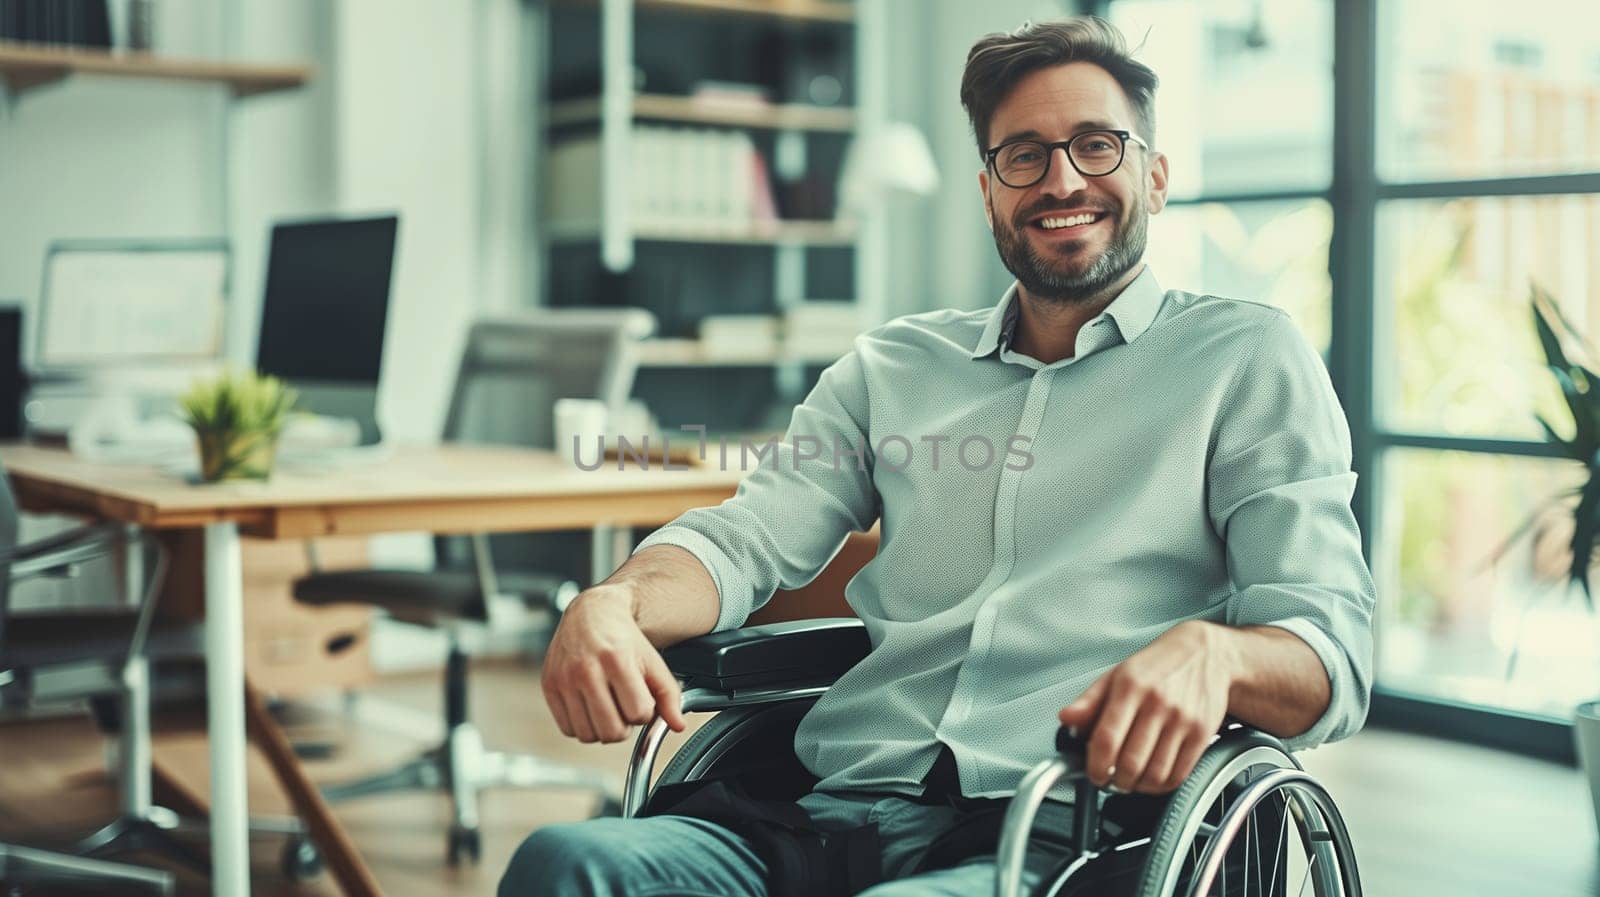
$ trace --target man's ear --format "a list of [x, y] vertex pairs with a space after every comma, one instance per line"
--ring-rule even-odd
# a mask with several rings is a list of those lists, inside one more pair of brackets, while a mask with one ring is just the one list
[[981, 169], [978, 173], [978, 184], [980, 188], [981, 201], [988, 228], [992, 233], [994, 229], [992, 205], [990, 201], [989, 190], [989, 181], [987, 169]]
[[1151, 152], [1150, 157], [1148, 183], [1147, 207], [1150, 214], [1158, 214], [1163, 210], [1167, 200], [1169, 167], [1168, 159], [1163, 153]]

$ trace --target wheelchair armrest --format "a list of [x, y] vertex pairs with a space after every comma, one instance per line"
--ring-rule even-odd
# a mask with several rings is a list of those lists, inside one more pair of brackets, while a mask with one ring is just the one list
[[866, 656], [872, 646], [861, 620], [849, 618], [830, 618], [776, 623], [714, 633], [674, 645], [662, 653], [668, 666], [688, 687], [725, 691], [784, 688], [802, 685], [828, 685]]

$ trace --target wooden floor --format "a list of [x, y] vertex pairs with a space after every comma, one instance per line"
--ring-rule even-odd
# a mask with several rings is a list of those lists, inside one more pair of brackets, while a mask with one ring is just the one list
[[[1582, 776], [1569, 768], [1492, 751], [1402, 734], [1369, 730], [1352, 740], [1304, 754], [1304, 762], [1333, 790], [1356, 838], [1366, 892], [1372, 895], [1594, 897], [1600, 895], [1595, 826]], [[340, 805], [337, 810], [388, 894], [398, 897], [470, 897], [494, 894], [500, 871], [524, 834], [543, 823], [584, 818], [593, 809], [590, 797], [574, 793], [505, 791], [484, 796], [483, 863], [452, 870], [442, 862], [449, 805], [443, 795], [419, 794], [375, 797]], [[88, 832], [111, 812], [112, 793], [101, 774], [102, 746], [86, 718], [70, 718], [0, 727], [0, 839], [57, 845]], [[628, 746], [585, 746], [568, 741], [552, 728], [532, 669], [500, 664], [475, 671], [472, 708], [490, 746], [533, 750], [543, 755], [620, 772]], [[332, 782], [397, 761], [424, 747], [422, 742], [323, 711], [293, 725], [295, 737], [325, 737], [342, 744], [336, 758], [307, 764], [315, 780]], [[157, 744], [158, 757], [197, 788], [205, 788], [205, 744], [190, 720], [166, 724]], [[337, 894], [327, 875], [299, 886], [287, 883], [277, 871], [279, 837], [263, 836], [253, 842], [255, 894], [267, 897]], [[438, 713], [437, 680], [430, 676], [410, 675], [383, 681], [373, 696], [422, 713]], [[260, 813], [282, 812], [285, 806], [261, 762], [252, 765], [251, 810]], [[208, 894], [202, 880], [185, 877], [182, 894]]]

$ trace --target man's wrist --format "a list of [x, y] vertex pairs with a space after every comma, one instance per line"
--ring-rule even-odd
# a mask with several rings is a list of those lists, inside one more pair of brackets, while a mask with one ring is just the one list
[[624, 612], [637, 623], [638, 619], [638, 605], [636, 591], [626, 583], [612, 582], [604, 582], [584, 591], [574, 603], [581, 601], [598, 606], [603, 606]]
[[1228, 686], [1230, 698], [1246, 679], [1247, 673], [1245, 658], [1246, 653], [1240, 641], [1248, 635], [1238, 628], [1210, 621], [1195, 620], [1186, 625], [1194, 625], [1202, 635], [1206, 653], [1215, 669], [1219, 669]]

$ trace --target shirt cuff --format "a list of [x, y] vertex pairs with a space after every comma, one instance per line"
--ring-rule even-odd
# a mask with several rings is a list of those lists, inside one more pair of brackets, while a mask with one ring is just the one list
[[669, 525], [659, 529], [643, 540], [634, 550], [633, 554], [655, 545], [672, 545], [687, 551], [696, 557], [712, 578], [719, 598], [719, 614], [713, 632], [728, 630], [741, 626], [753, 611], [752, 586], [721, 548], [698, 531], [683, 525]]
[[1324, 631], [1308, 618], [1295, 617], [1264, 624], [1288, 631], [1306, 643], [1320, 659], [1327, 674], [1330, 688], [1328, 706], [1322, 716], [1305, 732], [1282, 740], [1290, 751], [1297, 751], [1313, 748], [1327, 741], [1344, 737], [1357, 729], [1365, 716], [1365, 701], [1358, 693], [1359, 689], [1350, 670], [1347, 656]]

